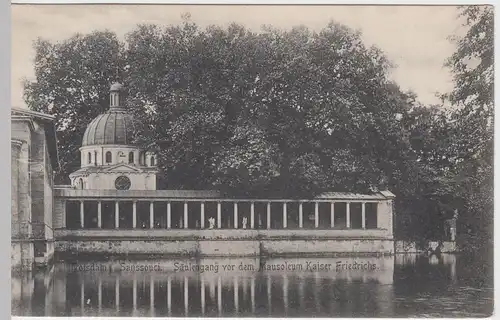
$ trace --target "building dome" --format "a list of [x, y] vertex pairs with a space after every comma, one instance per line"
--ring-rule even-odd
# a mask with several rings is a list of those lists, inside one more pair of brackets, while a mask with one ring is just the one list
[[123, 90], [123, 86], [118, 83], [114, 83], [110, 89], [110, 107], [107, 112], [98, 116], [90, 122], [83, 136], [82, 142], [82, 146], [99, 145], [133, 145], [133, 141], [132, 141], [135, 130], [134, 120], [131, 114], [129, 114], [122, 102], [121, 91]]
[[117, 145], [131, 145], [133, 144], [132, 140], [135, 129], [134, 120], [132, 116], [125, 112], [111, 110], [106, 113], [98, 116], [88, 125], [82, 140], [82, 146], [97, 145], [108, 145], [112, 144]]

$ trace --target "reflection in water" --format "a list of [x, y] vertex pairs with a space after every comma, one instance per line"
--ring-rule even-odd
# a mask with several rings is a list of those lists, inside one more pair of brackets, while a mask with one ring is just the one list
[[[461, 312], [461, 315], [487, 315], [491, 307], [491, 290], [475, 290], [476, 294], [463, 293], [457, 279], [457, 256], [444, 254], [439, 257], [425, 257], [413, 255], [397, 255], [393, 257], [308, 258], [286, 258], [262, 260], [258, 258], [177, 259], [63, 263], [56, 264], [49, 272], [33, 274], [12, 275], [12, 311], [14, 315], [57, 316], [202, 316], [208, 317], [227, 316], [245, 317], [254, 316], [350, 317], [363, 316], [386, 317], [426, 314], [445, 315], [446, 310]], [[463, 301], [469, 299], [480, 299], [484, 302], [481, 307], [470, 311]], [[447, 309], [440, 305], [440, 298], [446, 305]]]

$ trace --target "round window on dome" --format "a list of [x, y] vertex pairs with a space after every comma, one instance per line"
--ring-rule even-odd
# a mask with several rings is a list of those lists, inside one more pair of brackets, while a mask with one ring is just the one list
[[127, 190], [130, 188], [131, 184], [131, 183], [130, 179], [126, 176], [119, 176], [115, 181], [115, 186], [117, 190]]

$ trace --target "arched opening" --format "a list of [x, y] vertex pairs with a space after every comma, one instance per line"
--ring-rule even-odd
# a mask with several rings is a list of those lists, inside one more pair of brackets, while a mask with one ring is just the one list
[[78, 188], [79, 186], [79, 189], [84, 189], [84, 183], [82, 178], [80, 178], [78, 184], [79, 184]]
[[154, 157], [151, 157], [150, 160], [150, 166], [155, 166], [155, 161]]
[[106, 163], [111, 163], [112, 161], [112, 153], [109, 151], [107, 151], [105, 157]]
[[134, 152], [129, 152], [128, 160], [129, 164], [133, 164], [134, 162]]
[[91, 152], [88, 152], [88, 164], [91, 164], [92, 163], [92, 159]]

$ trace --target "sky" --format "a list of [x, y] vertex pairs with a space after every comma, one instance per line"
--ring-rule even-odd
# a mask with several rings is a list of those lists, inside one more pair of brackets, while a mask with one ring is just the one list
[[33, 42], [40, 37], [54, 42], [66, 39], [77, 33], [87, 33], [97, 30], [107, 29], [113, 31], [121, 38], [141, 23], [151, 23], [160, 25], [179, 24], [182, 20], [182, 14], [189, 13], [192, 21], [203, 27], [214, 24], [225, 25], [235, 22], [257, 31], [264, 25], [287, 29], [297, 25], [303, 25], [315, 30], [320, 30], [333, 20], [361, 32], [365, 44], [378, 46], [396, 66], [391, 72], [390, 77], [399, 84], [402, 89], [415, 91], [420, 102], [427, 104], [439, 103], [436, 93], [450, 92], [453, 86], [451, 72], [443, 66], [444, 62], [455, 50], [455, 46], [448, 37], [463, 32], [456, 7], [450, 6], [353, 6], [329, 5], [325, 6], [289, 5], [118, 5], [15, 5], [11, 6], [12, 37], [11, 56], [11, 99], [13, 107], [26, 107], [22, 97], [22, 79], [34, 80], [33, 64], [34, 60]]

